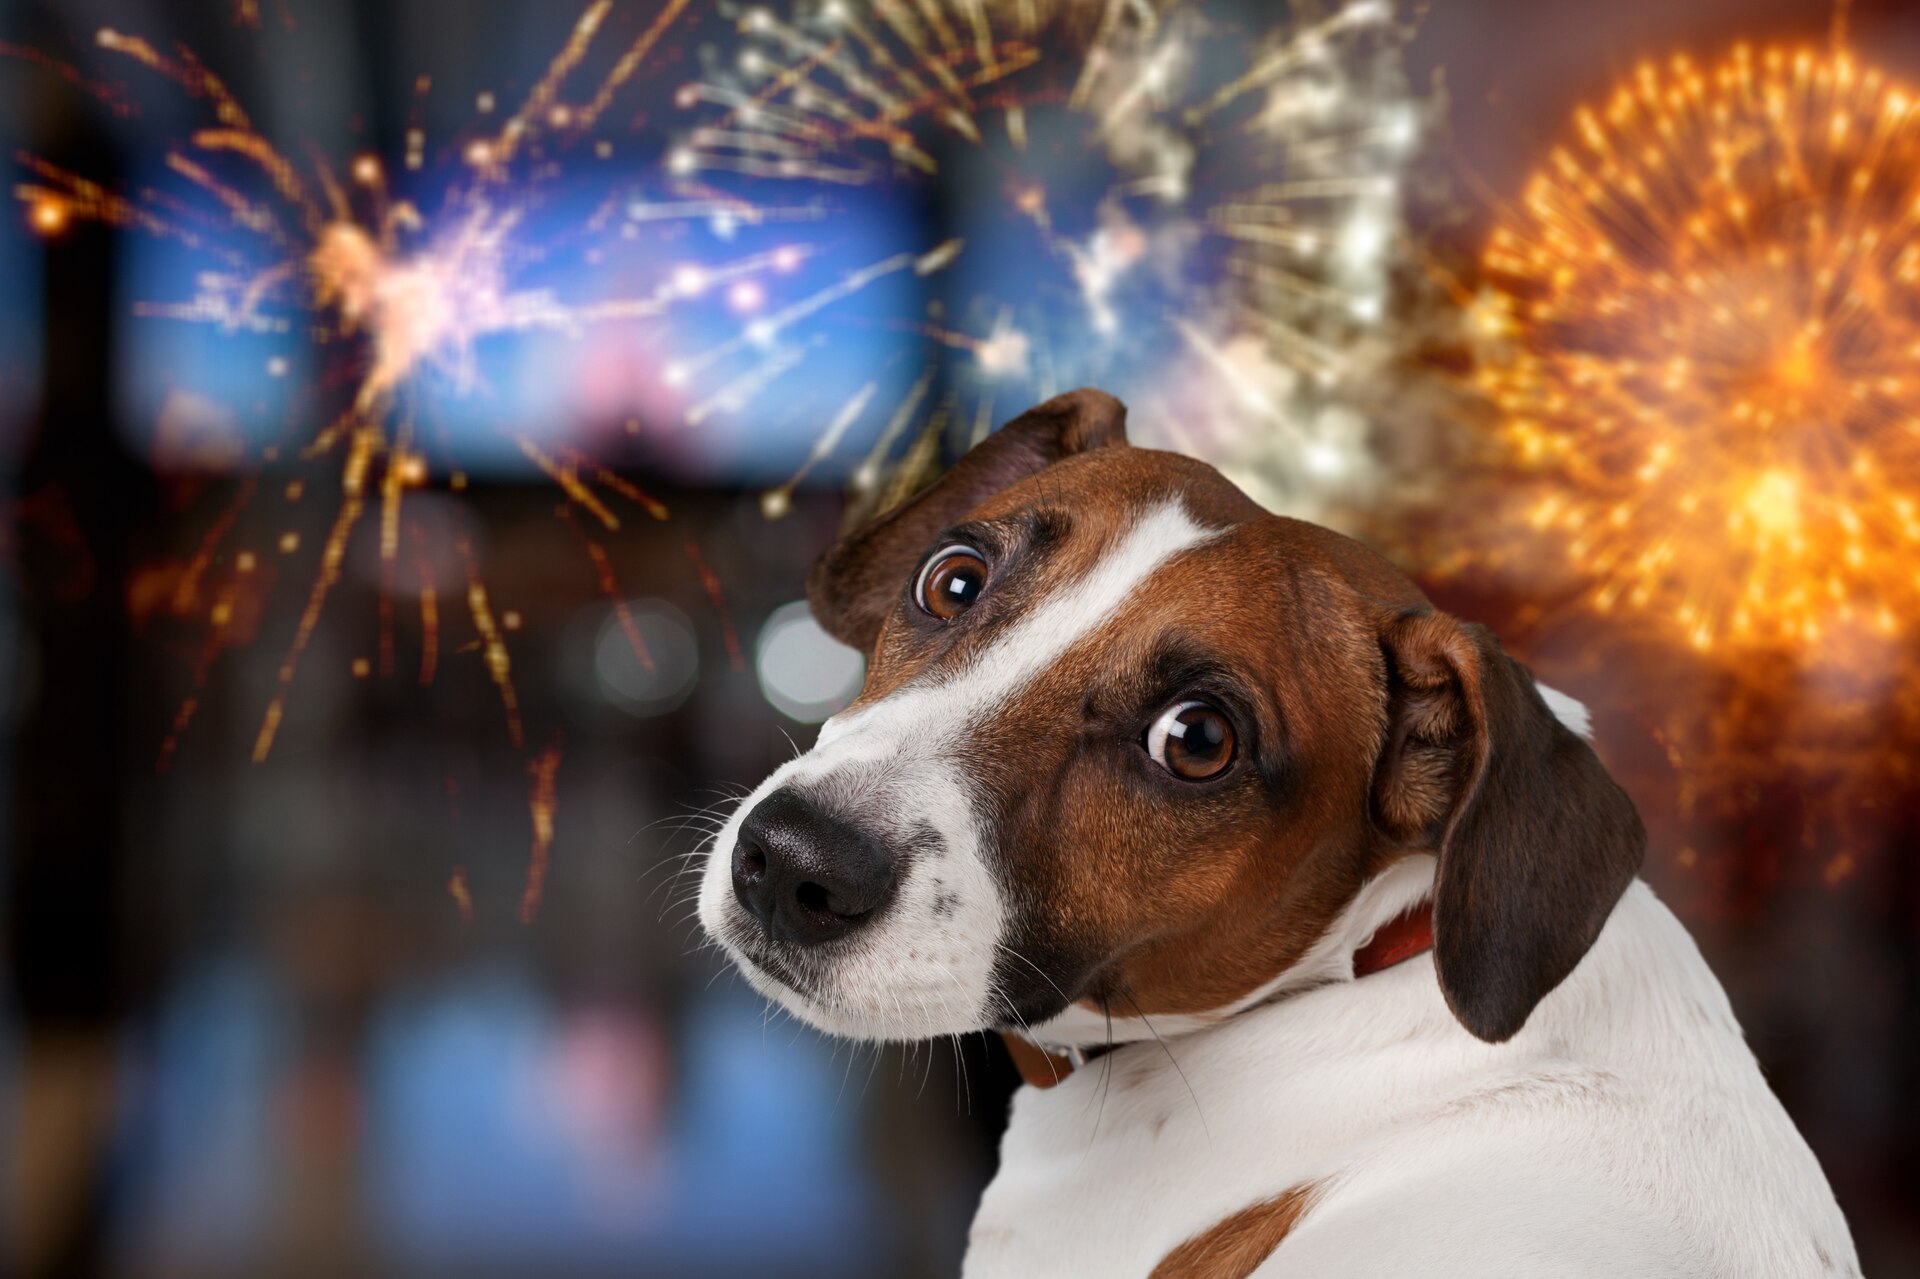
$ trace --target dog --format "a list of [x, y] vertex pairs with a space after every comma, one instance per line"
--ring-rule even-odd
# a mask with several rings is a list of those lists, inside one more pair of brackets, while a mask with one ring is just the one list
[[1264, 511], [1203, 462], [1128, 445], [1120, 402], [1087, 389], [1050, 400], [996, 431], [914, 498], [842, 539], [812, 571], [807, 594], [820, 625], [870, 656], [860, 697], [738, 806], [707, 853], [698, 893], [701, 922], [756, 989], [824, 1032], [870, 1040], [910, 1040], [989, 1029], [1007, 1034], [1027, 1074], [969, 1238], [964, 1276], [985, 1277], [1739, 1276], [1858, 1276], [1851, 1235], [1816, 1160], [1764, 1082], [1723, 992], [1681, 924], [1637, 877], [1646, 837], [1635, 809], [1588, 745], [1583, 707], [1538, 685], [1486, 630], [1441, 613], [1387, 560], [1335, 532]]

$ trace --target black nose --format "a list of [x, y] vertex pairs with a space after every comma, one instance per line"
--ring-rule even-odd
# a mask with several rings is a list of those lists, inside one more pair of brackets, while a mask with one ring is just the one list
[[893, 857], [879, 845], [845, 822], [825, 814], [797, 792], [782, 787], [760, 802], [745, 818], [733, 856], [732, 871], [736, 899], [774, 938], [805, 946], [816, 945], [845, 935], [876, 915], [891, 893], [894, 881]]

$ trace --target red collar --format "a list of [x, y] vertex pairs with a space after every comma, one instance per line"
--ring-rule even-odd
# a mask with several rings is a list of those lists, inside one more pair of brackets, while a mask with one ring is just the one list
[[1354, 953], [1353, 973], [1356, 980], [1390, 968], [1431, 948], [1434, 944], [1432, 907], [1430, 901], [1422, 901], [1381, 926], [1367, 944]]
[[[1384, 971], [1431, 948], [1433, 944], [1432, 909], [1430, 902], [1420, 902], [1381, 926], [1367, 943], [1353, 954], [1353, 975], [1356, 980]], [[1068, 1077], [1077, 1064], [1063, 1056], [1054, 1055], [1011, 1032], [1002, 1032], [1002, 1038], [1026, 1084], [1041, 1088], [1051, 1087]], [[1104, 1045], [1082, 1054], [1082, 1063], [1104, 1053], [1110, 1046]]]

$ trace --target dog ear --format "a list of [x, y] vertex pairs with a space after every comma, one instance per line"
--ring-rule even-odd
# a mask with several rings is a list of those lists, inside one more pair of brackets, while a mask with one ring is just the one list
[[934, 536], [997, 492], [1069, 455], [1103, 447], [1126, 446], [1124, 404], [1098, 390], [1081, 389], [1054, 397], [1007, 423], [971, 450], [935, 482], [899, 506], [844, 537], [819, 560], [809, 576], [807, 594], [815, 618], [830, 635], [864, 651], [870, 650], [891, 607]]
[[1381, 629], [1389, 686], [1389, 731], [1372, 787], [1375, 820], [1396, 842], [1433, 850], [1438, 861], [1434, 908], [1434, 951], [1440, 984], [1451, 1010], [1471, 1033], [1488, 1042], [1502, 1042], [1519, 1031], [1536, 1005], [1568, 975], [1587, 952], [1642, 861], [1646, 833], [1630, 798], [1609, 776], [1590, 745], [1553, 716], [1527, 669], [1506, 655], [1490, 632], [1435, 612], [1399, 613]]

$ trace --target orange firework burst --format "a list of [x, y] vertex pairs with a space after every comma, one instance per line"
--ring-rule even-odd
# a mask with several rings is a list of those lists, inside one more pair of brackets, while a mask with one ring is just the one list
[[1663, 68], [1646, 64], [1601, 107], [1577, 112], [1573, 137], [1532, 180], [1522, 204], [1494, 234], [1483, 261], [1493, 284], [1471, 316], [1491, 351], [1478, 376], [1514, 458], [1543, 484], [1525, 520], [1563, 545], [1595, 611], [1629, 616], [1704, 651], [1812, 657], [1843, 637], [1894, 637], [1920, 612], [1914, 556], [1920, 549], [1920, 200], [1920, 119], [1914, 95], [1842, 54], [1741, 48], [1709, 71], [1676, 57]]

